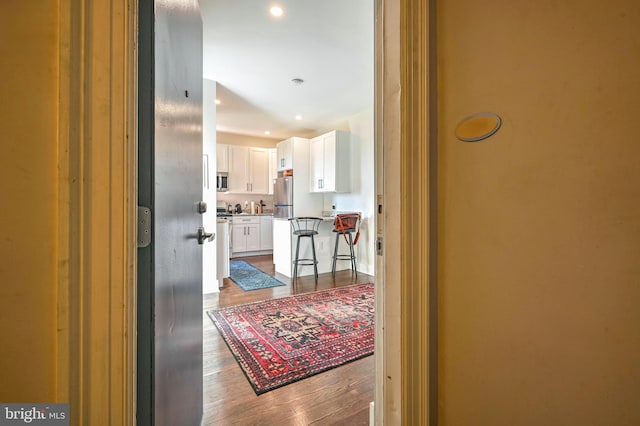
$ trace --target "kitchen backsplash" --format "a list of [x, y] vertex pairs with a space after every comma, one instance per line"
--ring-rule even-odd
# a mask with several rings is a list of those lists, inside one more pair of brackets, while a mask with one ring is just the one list
[[241, 205], [244, 210], [245, 200], [249, 206], [252, 201], [257, 205], [261, 199], [266, 206], [264, 208], [265, 212], [273, 211], [273, 195], [257, 194], [241, 194], [221, 193], [217, 193], [217, 203], [224, 202], [233, 206], [237, 204]]

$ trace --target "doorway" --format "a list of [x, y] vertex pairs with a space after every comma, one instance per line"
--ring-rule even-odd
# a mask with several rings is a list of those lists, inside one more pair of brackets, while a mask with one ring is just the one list
[[[364, 112], [359, 111], [341, 125], [352, 126], [348, 129], [357, 136], [358, 160], [367, 159], [361, 152], [366, 151], [368, 155], [368, 161], [354, 165], [355, 188], [360, 191], [328, 197], [324, 205], [333, 205], [338, 204], [341, 209], [363, 211], [365, 218], [365, 223], [368, 228], [360, 242], [361, 247], [367, 247], [367, 253], [360, 258], [369, 261], [369, 268], [374, 269], [376, 257], [373, 248], [373, 243], [375, 232], [375, 212], [374, 161], [373, 80], [370, 97], [371, 104], [368, 110]], [[154, 406], [158, 404], [157, 398], [165, 393], [156, 377], [157, 362], [153, 357], [158, 355], [157, 332], [150, 328], [144, 330], [144, 326], [158, 320], [153, 308], [159, 302], [155, 300], [148, 305], [139, 304], [138, 316], [139, 334], [138, 368], [140, 377], [146, 377], [139, 383], [139, 419], [143, 422], [147, 418], [159, 420], [159, 416], [154, 414]], [[157, 67], [158, 52], [165, 45], [157, 45], [145, 51], [144, 42], [150, 43], [154, 31], [143, 31], [156, 25], [163, 20], [153, 19], [153, 2], [141, 2], [140, 8], [141, 24], [141, 66], [156, 63], [156, 78], [163, 78]], [[157, 186], [153, 173], [157, 173], [159, 165], [152, 152], [142, 150], [144, 144], [140, 143], [141, 151], [139, 167], [140, 187], [150, 187]], [[139, 301], [155, 299], [158, 288], [144, 287], [144, 283], [160, 277], [157, 270], [150, 270], [139, 267]], [[140, 141], [155, 140], [143, 131], [154, 126], [156, 132], [163, 127], [164, 119], [170, 120], [169, 117], [158, 117], [158, 112], [165, 112], [156, 110], [156, 116], [150, 115], [145, 116], [141, 108]], [[139, 98], [139, 105], [158, 103], [153, 93], [157, 86], [147, 90], [143, 83], [147, 83], [146, 74], [142, 73], [139, 78], [141, 90]], [[372, 390], [373, 386], [373, 364], [368, 374], [362, 374], [368, 379], [369, 392], [361, 392], [365, 399], [360, 415], [368, 418], [369, 403], [373, 400]], [[162, 261], [156, 254], [141, 249], [139, 253], [139, 266], [149, 262], [157, 264]], [[140, 192], [140, 204], [156, 205], [157, 194]], [[184, 98], [197, 98], [198, 92], [190, 89], [184, 91]], [[373, 30], [373, 8], [370, 15]], [[373, 75], [373, 59], [372, 57], [370, 71]], [[210, 162], [215, 165], [215, 157]], [[362, 177], [368, 171], [370, 175]], [[340, 285], [345, 282], [338, 279]], [[159, 210], [155, 209], [156, 218]], [[145, 21], [149, 27], [142, 25]], [[373, 52], [373, 39], [371, 48]]]
[[[374, 81], [373, 77], [375, 41], [373, 36], [375, 8], [372, 0], [368, 13], [371, 32], [370, 37], [370, 47], [371, 55], [369, 67], [371, 85], [368, 109], [364, 112], [359, 110], [339, 123], [327, 122], [327, 127], [334, 125], [344, 126], [340, 130], [349, 130], [354, 137], [355, 148], [351, 151], [354, 158], [352, 177], [356, 183], [352, 194], [327, 194], [322, 209], [330, 210], [335, 205], [338, 210], [351, 210], [362, 211], [366, 219], [366, 232], [363, 232], [358, 246], [364, 251], [359, 258], [367, 264], [366, 269], [371, 280], [375, 272], [377, 258], [374, 243], [377, 234], [375, 134]], [[218, 388], [207, 396], [208, 383], [221, 377], [227, 377], [231, 374], [238, 374], [237, 366], [233, 363], [228, 371], [220, 370], [218, 364], [228, 362], [228, 351], [217, 336], [215, 328], [207, 330], [211, 320], [205, 315], [205, 347], [207, 346], [207, 332], [215, 334], [216, 339], [214, 345], [220, 345], [221, 349], [216, 346], [213, 351], [219, 350], [219, 360], [207, 361], [208, 355], [205, 348], [205, 417], [215, 415], [214, 410], [222, 410], [226, 400], [221, 400]], [[220, 294], [204, 295], [205, 309], [254, 300], [246, 295], [233, 293], [229, 296], [228, 289], [223, 288]], [[220, 97], [220, 105], [216, 107], [218, 117], [227, 113], [239, 103], [237, 95], [220, 81], [216, 91]], [[368, 420], [369, 403], [375, 399], [369, 388], [362, 406], [362, 412], [357, 414]], [[270, 403], [266, 394], [257, 399], [250, 393], [243, 398], [254, 400], [266, 411]], [[245, 408], [236, 410], [236, 415], [246, 414], [251, 411], [239, 403], [234, 403], [223, 409], [233, 414], [233, 406]], [[218, 136], [219, 140], [236, 142], [240, 137], [236, 134], [229, 133], [229, 129], [225, 129], [224, 139]], [[359, 382], [361, 386], [374, 386], [373, 373], [375, 367], [372, 364], [367, 385], [363, 381]], [[244, 198], [234, 199], [232, 195], [226, 194], [222, 198], [233, 205], [238, 201], [241, 205]], [[278, 297], [291, 294], [291, 289], [287, 287], [272, 297]], [[298, 136], [313, 137], [321, 132], [312, 133], [306, 130], [304, 134], [293, 134], [289, 136]], [[248, 388], [244, 378], [240, 376], [241, 383], [233, 385]], [[338, 285], [345, 285], [348, 278], [338, 278]], [[204, 75], [207, 81], [217, 80], [214, 75]], [[261, 67], [261, 63], [254, 63], [248, 68], [257, 69]], [[311, 291], [314, 287], [303, 285], [304, 291]], [[235, 391], [225, 395], [230, 398], [238, 395]], [[325, 288], [333, 283], [320, 284], [319, 289]], [[294, 389], [302, 389], [305, 382], [296, 385]], [[283, 278], [283, 282], [290, 283], [289, 278]], [[220, 379], [221, 386], [225, 386], [224, 379]], [[316, 2], [317, 6], [322, 8], [322, 2]], [[206, 32], [207, 21], [203, 18]], [[265, 268], [267, 272], [269, 267], [267, 262]], [[212, 103], [210, 98], [204, 102]], [[303, 85], [299, 90], [305, 90]], [[343, 405], [348, 400], [343, 399]], [[283, 393], [284, 389], [277, 391]], [[363, 390], [360, 395], [365, 395]]]
[[[71, 207], [84, 220], [78, 227], [82, 232], [63, 233], [80, 248], [84, 242], [103, 244], [105, 235], [109, 236], [109, 255], [105, 256], [102, 251], [89, 252], [72, 265], [71, 274], [87, 280], [78, 280], [82, 289], [96, 295], [121, 293], [123, 302], [110, 305], [101, 310], [92, 309], [85, 298], [75, 298], [61, 291], [59, 305], [68, 306], [70, 319], [84, 318], [82, 327], [68, 336], [69, 348], [64, 347], [63, 335], [60, 364], [73, 363], [75, 354], [99, 359], [88, 363], [77, 374], [61, 377], [60, 388], [68, 393], [72, 404], [83, 409], [83, 419], [90, 423], [103, 421], [102, 413], [111, 413], [111, 418], [132, 418], [134, 414], [136, 345], [135, 336], [136, 296], [128, 291], [135, 291], [136, 281], [129, 273], [135, 269], [135, 211], [136, 187], [128, 181], [136, 175], [136, 168], [131, 165], [136, 154], [126, 150], [135, 146], [135, 122], [132, 112], [136, 108], [135, 83], [135, 56], [137, 45], [137, 1], [123, 1], [113, 2], [112, 7], [88, 7], [88, 1], [64, 1], [67, 20], [62, 23], [61, 58], [73, 64], [70, 71], [65, 65], [61, 70], [71, 83], [69, 90], [73, 98], [62, 106], [72, 105], [69, 115], [60, 118], [63, 127], [76, 129], [78, 123], [90, 122], [90, 126], [82, 132], [71, 132], [70, 152], [81, 160], [86, 159], [86, 169], [78, 168], [77, 178], [73, 182], [98, 179], [99, 183], [107, 181], [99, 194], [86, 193], [84, 198], [72, 199]], [[400, 186], [398, 179], [398, 93], [392, 87], [399, 87], [395, 67], [381, 67], [382, 59], [377, 58], [378, 77], [376, 85], [381, 90], [383, 79], [390, 90], [384, 92], [384, 104], [376, 105], [376, 117], [385, 117], [384, 130], [378, 120], [376, 132], [386, 139], [384, 160], [385, 178], [392, 192], [386, 202], [391, 206]], [[396, 43], [400, 33], [398, 16], [399, 6], [394, 2], [377, 1], [376, 6], [377, 19], [376, 44], [378, 52], [386, 51], [391, 55], [384, 61], [392, 65], [398, 63]], [[382, 322], [387, 322], [387, 330], [398, 331], [397, 284], [391, 283], [382, 294], [394, 296], [384, 298], [392, 315], [378, 322], [378, 335], [382, 336]], [[391, 226], [391, 236], [378, 246], [387, 247], [385, 254], [399, 260], [397, 220]], [[113, 271], [109, 287], [102, 287], [102, 281], [92, 281], [85, 271]], [[376, 395], [378, 412], [398, 398], [382, 399], [381, 393]], [[108, 211], [95, 208], [105, 194], [111, 196]], [[384, 273], [397, 277], [396, 271], [399, 261], [384, 266]], [[377, 356], [377, 390], [382, 391], [381, 382], [383, 369]], [[99, 114], [107, 99], [112, 103], [111, 114]], [[385, 360], [395, 377], [398, 364], [394, 359]], [[89, 149], [94, 140], [105, 141], [101, 150]], [[381, 154], [377, 158], [377, 180], [382, 179]], [[383, 217], [382, 201], [380, 197], [376, 206], [377, 217]], [[128, 235], [127, 244], [118, 245], [113, 238]], [[103, 398], [106, 382], [113, 398]], [[86, 43], [71, 43], [76, 35]], [[89, 18], [94, 25], [81, 26]], [[382, 43], [383, 25], [387, 42]], [[392, 394], [400, 395], [393, 385]], [[389, 354], [398, 352], [396, 345]], [[105, 49], [105, 43], [110, 43], [111, 49]], [[377, 303], [383, 303], [383, 298], [377, 297]], [[382, 89], [377, 96], [383, 98]]]

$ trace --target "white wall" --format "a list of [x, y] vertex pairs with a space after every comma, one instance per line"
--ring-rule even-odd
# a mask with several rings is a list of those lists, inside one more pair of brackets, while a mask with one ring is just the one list
[[[216, 172], [216, 82], [211, 80], [203, 79], [203, 163], [203, 200], [208, 204], [208, 209], [207, 213], [203, 215], [203, 225], [207, 232], [216, 232], [216, 186], [215, 182]], [[216, 258], [217, 254], [216, 241], [204, 243], [203, 250], [203, 293], [219, 292], [219, 287], [216, 276]]]
[[350, 131], [351, 192], [342, 194], [325, 194], [323, 210], [330, 210], [334, 204], [337, 211], [361, 211], [363, 219], [359, 240], [356, 246], [356, 251], [358, 270], [374, 276], [375, 266], [375, 170], [374, 152], [375, 145], [374, 134], [374, 111], [372, 107], [348, 118], [334, 129]]

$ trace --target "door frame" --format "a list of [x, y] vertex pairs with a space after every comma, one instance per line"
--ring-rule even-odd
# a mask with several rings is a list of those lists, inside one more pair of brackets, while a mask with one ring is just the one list
[[[57, 247], [60, 272], [58, 283], [57, 401], [70, 403], [74, 424], [135, 424], [136, 247], [137, 79], [137, 0], [114, 0], [102, 3], [89, 0], [60, 0], [59, 61], [59, 242]], [[428, 404], [437, 398], [437, 359], [435, 213], [435, 125], [431, 125], [435, 111], [435, 77], [433, 55], [435, 0], [376, 0], [376, 165], [379, 172], [376, 191], [381, 209], [378, 215], [378, 234], [383, 237], [383, 255], [377, 258], [376, 367], [375, 424], [427, 424], [436, 418], [435, 404]]]
[[70, 403], [71, 424], [135, 424], [135, 369], [136, 295], [135, 291], [136, 259], [136, 113], [136, 88], [137, 0], [115, 0], [108, 2], [94, 2], [90, 0], [59, 0], [59, 55], [58, 212], [59, 219], [57, 253], [59, 271], [57, 292], [56, 401]]

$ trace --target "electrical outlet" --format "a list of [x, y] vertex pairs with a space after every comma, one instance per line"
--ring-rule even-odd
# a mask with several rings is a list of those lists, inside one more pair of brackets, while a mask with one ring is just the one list
[[318, 237], [320, 238], [316, 238], [316, 249], [318, 254], [326, 255], [329, 254], [330, 244], [330, 237]]

